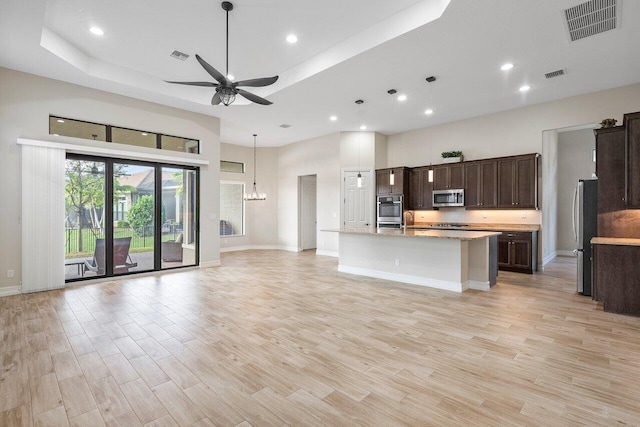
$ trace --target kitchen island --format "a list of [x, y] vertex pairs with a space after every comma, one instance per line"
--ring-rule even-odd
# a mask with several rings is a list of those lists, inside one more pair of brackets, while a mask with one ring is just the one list
[[497, 237], [501, 232], [452, 230], [413, 230], [382, 228], [343, 228], [339, 231], [339, 264], [338, 271], [348, 273], [459, 292], [469, 289], [487, 290], [496, 283], [497, 269]]

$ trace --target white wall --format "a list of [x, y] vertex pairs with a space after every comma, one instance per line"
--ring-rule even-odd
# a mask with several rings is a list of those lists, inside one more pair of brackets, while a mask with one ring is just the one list
[[[220, 240], [221, 250], [232, 248], [273, 247], [277, 246], [278, 236], [277, 216], [278, 212], [278, 148], [257, 148], [257, 188], [259, 193], [266, 193], [267, 199], [263, 201], [253, 201], [245, 202], [245, 234], [241, 236], [222, 236]], [[253, 148], [222, 143], [220, 143], [220, 156], [221, 160], [245, 163], [245, 174], [220, 172], [220, 180], [241, 182], [245, 182], [245, 192], [251, 192], [253, 184]]]
[[[20, 221], [21, 199], [20, 164], [20, 148], [15, 144], [18, 137], [42, 140], [68, 142], [80, 145], [93, 145], [94, 141], [52, 136], [48, 134], [49, 114], [78, 119], [193, 138], [201, 141], [202, 158], [210, 161], [210, 166], [201, 168], [201, 264], [208, 265], [219, 261], [219, 227], [218, 223], [219, 203], [219, 119], [109, 93], [6, 69], [0, 67], [0, 168], [2, 181], [0, 211], [0, 289], [19, 285], [21, 278], [21, 234]], [[118, 143], [118, 147], [124, 150], [139, 151], [138, 147], [129, 147]], [[7, 278], [5, 272], [10, 269], [15, 271], [14, 278]]]
[[[307, 140], [285, 146], [279, 148], [277, 168], [278, 172], [278, 213], [277, 218], [278, 240], [277, 244], [282, 247], [293, 250], [297, 250], [299, 244], [298, 227], [298, 177], [306, 175], [317, 175], [317, 202], [318, 210], [317, 221], [319, 230], [340, 228], [340, 133], [335, 133], [321, 137]], [[317, 238], [317, 249], [321, 251], [338, 252], [338, 234], [334, 232], [319, 232]]]
[[574, 190], [579, 179], [592, 179], [592, 175], [595, 171], [595, 164], [592, 160], [592, 151], [595, 147], [595, 136], [592, 129], [578, 130], [558, 133], [558, 210], [557, 233], [557, 251], [561, 254], [569, 254], [576, 246], [573, 230], [573, 225], [572, 221], [573, 209], [572, 203]]
[[543, 150], [546, 161], [542, 163], [542, 178], [544, 183], [541, 187], [542, 195], [542, 216], [544, 220], [542, 227], [539, 245], [541, 248], [538, 259], [544, 265], [553, 259], [557, 254], [557, 223], [558, 209], [557, 205], [558, 175], [558, 163], [557, 159], [558, 141], [558, 132], [555, 130], [543, 131]]

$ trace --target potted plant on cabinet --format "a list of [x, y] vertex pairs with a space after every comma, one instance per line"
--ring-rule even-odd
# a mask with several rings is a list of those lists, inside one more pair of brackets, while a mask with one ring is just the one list
[[442, 158], [444, 163], [452, 163], [461, 162], [463, 159], [463, 155], [462, 151], [446, 151], [441, 153]]

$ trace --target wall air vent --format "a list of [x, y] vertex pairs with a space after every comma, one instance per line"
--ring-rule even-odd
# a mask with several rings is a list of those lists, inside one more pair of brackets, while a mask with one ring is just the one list
[[546, 73], [545, 72], [545, 77], [548, 79], [561, 76], [566, 74], [565, 70], [563, 69], [561, 69], [554, 71]]
[[170, 56], [178, 59], [184, 61], [189, 57], [189, 55], [179, 51], [175, 50], [170, 54]]
[[293, 125], [287, 124], [281, 124], [279, 127], [286, 129], [287, 128], [289, 128]]
[[591, 36], [617, 28], [619, 8], [618, 0], [592, 0], [577, 5], [563, 11], [565, 17], [570, 40], [574, 41]]

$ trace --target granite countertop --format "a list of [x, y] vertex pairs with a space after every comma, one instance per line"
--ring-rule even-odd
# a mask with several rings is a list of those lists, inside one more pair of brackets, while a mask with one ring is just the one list
[[500, 232], [482, 231], [452, 230], [440, 230], [436, 229], [426, 230], [387, 228], [370, 228], [342, 228], [338, 230], [324, 230], [327, 231], [336, 231], [340, 233], [347, 234], [375, 235], [382, 236], [412, 237], [417, 238], [440, 238], [464, 240], [474, 240], [502, 234]]
[[640, 239], [634, 238], [623, 238], [601, 237], [595, 237], [591, 239], [591, 244], [615, 245], [636, 246], [640, 246]]
[[[478, 224], [470, 223], [462, 229], [472, 231], [490, 231], [494, 230], [499, 231], [511, 231], [515, 232], [520, 231], [528, 232], [535, 231], [539, 231], [540, 227], [538, 224]], [[439, 223], [416, 223], [413, 225], [407, 226], [407, 229], [452, 229], [450, 228], [434, 228]]]

